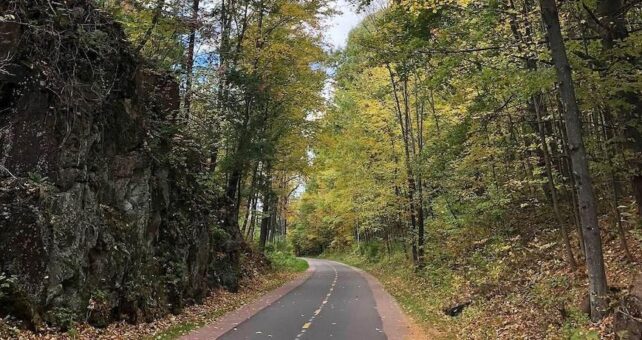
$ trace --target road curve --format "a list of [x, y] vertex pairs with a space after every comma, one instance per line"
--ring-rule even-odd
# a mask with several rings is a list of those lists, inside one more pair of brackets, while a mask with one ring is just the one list
[[237, 316], [232, 315], [227, 322], [220, 320], [183, 338], [185, 339], [209, 339], [234, 340], [253, 339], [292, 340], [365, 339], [369, 340], [390, 339], [407, 339], [408, 325], [398, 306], [373, 277], [361, 271], [337, 262], [325, 260], [308, 259], [312, 273], [308, 277], [283, 288], [282, 296], [277, 296], [271, 301], [258, 302], [259, 306], [247, 308]]

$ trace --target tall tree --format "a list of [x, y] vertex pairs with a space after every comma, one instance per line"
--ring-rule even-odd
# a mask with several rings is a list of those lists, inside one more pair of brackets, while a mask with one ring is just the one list
[[543, 20], [545, 24], [549, 44], [559, 83], [559, 89], [565, 110], [564, 117], [566, 124], [567, 136], [578, 195], [580, 218], [584, 241], [586, 262], [589, 279], [589, 294], [591, 309], [591, 316], [593, 320], [599, 320], [607, 312], [607, 286], [602, 249], [602, 244], [597, 217], [597, 210], [587, 156], [583, 140], [579, 109], [577, 103], [571, 68], [567, 56], [566, 47], [562, 36], [557, 6], [554, 0], [539, 0]]
[[185, 114], [188, 118], [190, 113], [192, 92], [193, 72], [197, 31], [199, 24], [199, 8], [200, 0], [192, 0], [191, 19], [189, 25], [189, 34], [186, 58], [185, 63], [186, 70], [185, 89], [183, 103]]

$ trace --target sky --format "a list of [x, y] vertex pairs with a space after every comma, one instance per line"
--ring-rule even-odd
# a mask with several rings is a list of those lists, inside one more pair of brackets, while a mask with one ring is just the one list
[[[347, 42], [348, 36], [351, 30], [357, 26], [363, 18], [363, 14], [356, 13], [356, 8], [345, 0], [335, 0], [332, 4], [333, 8], [340, 12], [340, 13], [325, 20], [328, 28], [326, 33], [325, 31], [325, 41], [331, 45], [333, 50], [341, 49], [345, 47]], [[334, 69], [329, 67], [325, 69], [329, 77], [326, 81], [323, 92], [323, 96], [329, 101], [332, 97], [334, 88], [332, 78], [334, 74]]]
[[356, 14], [356, 9], [345, 0], [336, 0], [333, 7], [343, 13], [334, 16], [328, 19], [329, 28], [326, 37], [327, 41], [332, 44], [335, 49], [343, 48], [346, 44], [349, 32], [355, 27], [356, 27], [363, 17], [363, 14]]
[[[348, 36], [351, 30], [357, 26], [365, 15], [356, 13], [356, 8], [348, 3], [346, 0], [335, 0], [333, 5], [335, 9], [342, 12], [327, 19], [328, 29], [325, 35], [326, 42], [330, 43], [335, 50], [340, 49], [345, 47], [347, 42]], [[332, 78], [328, 78], [324, 86], [323, 95], [327, 100], [331, 100], [334, 89]], [[294, 197], [300, 197], [305, 192], [306, 186], [305, 180], [301, 180], [294, 193]], [[314, 160], [314, 154], [312, 150], [308, 150], [307, 156], [309, 161]], [[335, 71], [329, 68], [326, 71], [330, 77]], [[314, 119], [315, 114], [310, 116], [310, 119]]]

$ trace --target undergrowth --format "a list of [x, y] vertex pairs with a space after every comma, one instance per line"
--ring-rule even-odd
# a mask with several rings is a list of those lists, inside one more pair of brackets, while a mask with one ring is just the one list
[[285, 240], [276, 240], [266, 246], [266, 255], [270, 261], [274, 269], [278, 271], [289, 272], [301, 272], [307, 270], [309, 264], [304, 260], [294, 256], [291, 244]]
[[301, 272], [307, 270], [308, 264], [305, 260], [295, 257], [291, 254], [286, 252], [278, 251], [267, 253], [268, 258], [271, 262], [274, 269], [278, 271], [289, 272]]

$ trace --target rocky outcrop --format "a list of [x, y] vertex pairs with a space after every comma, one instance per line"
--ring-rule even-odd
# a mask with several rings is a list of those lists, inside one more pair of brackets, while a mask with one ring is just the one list
[[119, 318], [137, 322], [178, 310], [184, 305], [199, 300], [214, 286], [236, 289], [239, 272], [239, 243], [234, 230], [225, 230], [217, 226], [214, 195], [199, 182], [200, 155], [170, 122], [178, 109], [178, 85], [172, 78], [147, 68], [128, 44], [120, 27], [105, 14], [92, 8], [90, 1], [41, 2], [36, 0], [11, 0], [0, 3], [0, 253], [0, 314], [11, 314], [36, 327], [44, 322], [64, 327], [74, 320], [86, 320], [99, 326]]

